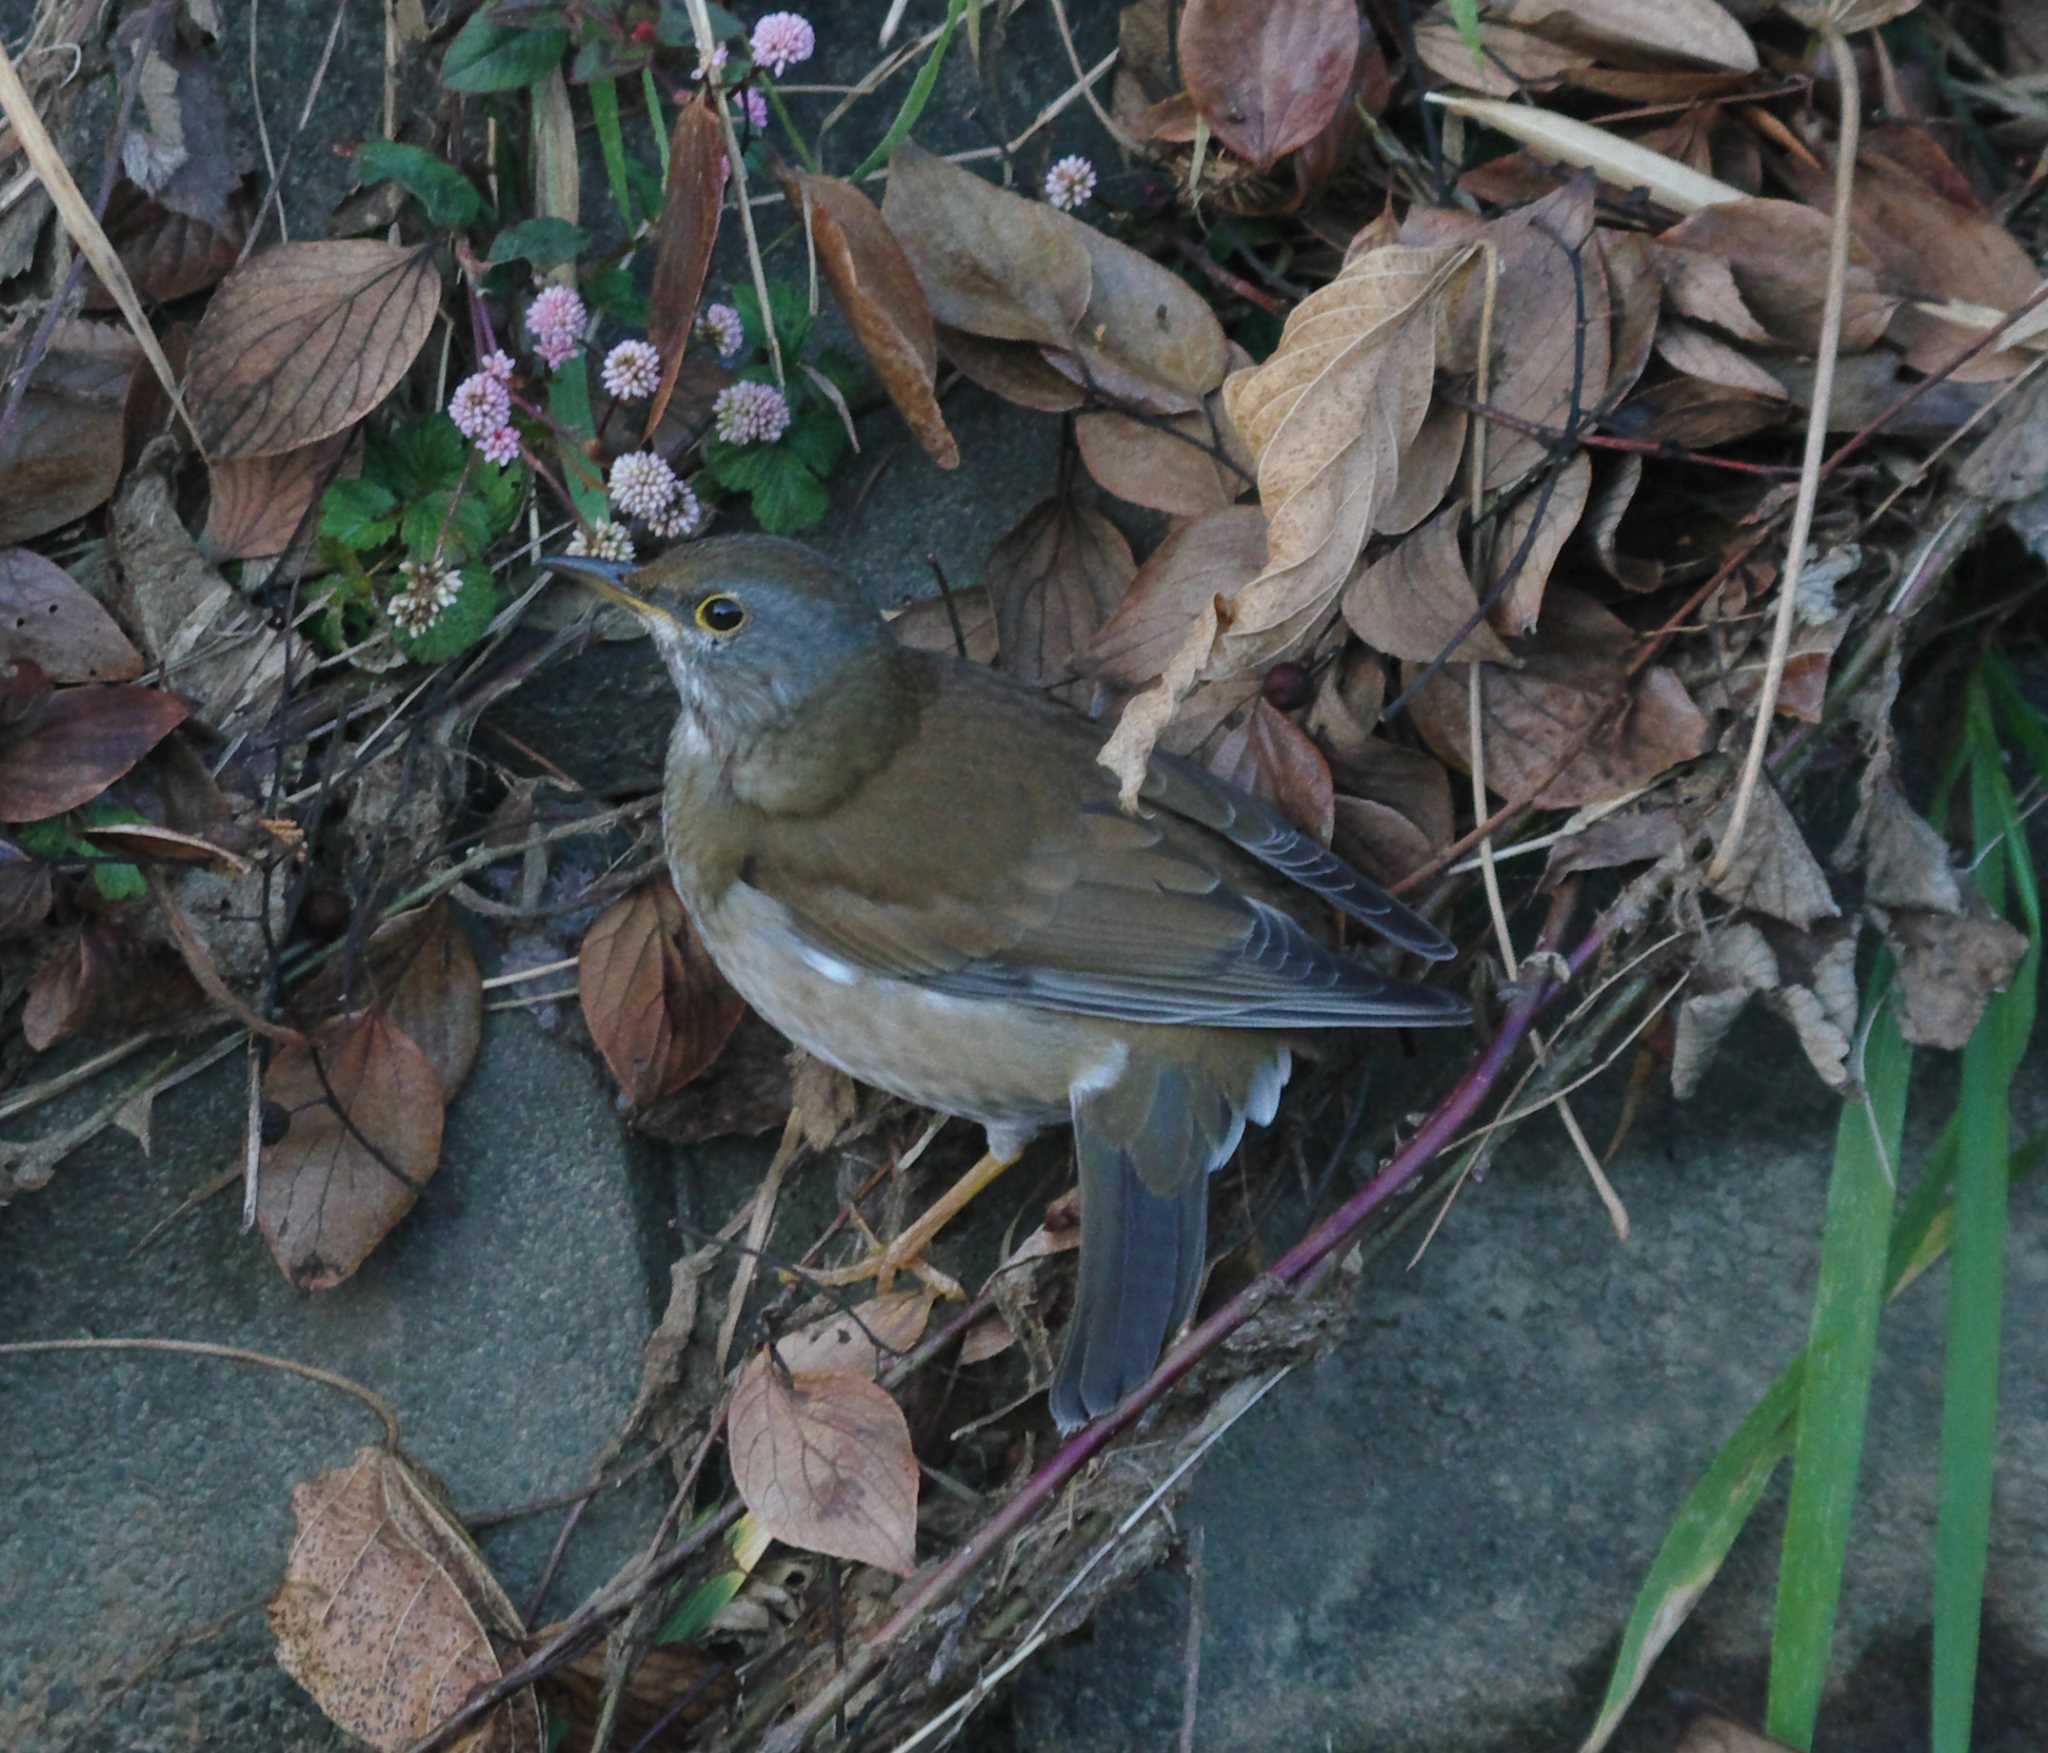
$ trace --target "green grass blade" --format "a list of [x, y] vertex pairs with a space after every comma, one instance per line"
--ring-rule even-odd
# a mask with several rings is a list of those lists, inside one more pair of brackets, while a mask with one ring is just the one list
[[966, 0], [950, 0], [946, 20], [928, 58], [917, 74], [894, 121], [883, 138], [854, 171], [850, 180], [857, 181], [881, 167], [909, 134], [921, 115], [935, 86], [947, 49], [966, 8]]
[[642, 69], [643, 95], [648, 123], [658, 155], [661, 180], [665, 188], [668, 176], [670, 153], [669, 135], [659, 91], [650, 66]]
[[592, 524], [609, 517], [609, 502], [604, 481], [582, 448], [582, 442], [595, 437], [595, 418], [590, 393], [587, 357], [577, 356], [548, 380], [548, 408], [561, 434], [558, 450], [563, 470], [563, 482], [580, 516]]
[[616, 81], [609, 77], [590, 80], [588, 88], [611, 196], [629, 237], [635, 232], [637, 222], [627, 178], [625, 154]]
[[2039, 903], [2022, 825], [2003, 770], [1989, 691], [1981, 677], [1971, 684], [1966, 711], [1979, 890], [1994, 910], [2005, 911], [2009, 879], [2034, 940], [2011, 987], [1992, 998], [1964, 1050], [1940, 1454], [1940, 1489], [1936, 1539], [1931, 1734], [1933, 1753], [1967, 1753], [1970, 1739], [1996, 1456], [2000, 1350], [2008, 1214], [2010, 1086], [2033, 1021], [2039, 950]]
[[1910, 1059], [1891, 1009], [1882, 1004], [1887, 970], [1881, 967], [1865, 1009], [1875, 1008], [1864, 1051], [1863, 1100], [1851, 1095], [1840, 1115], [1822, 1239], [1818, 1284], [1796, 1425], [1793, 1475], [1780, 1563], [1766, 1725], [1769, 1736], [1798, 1748], [1810, 1746], [1826, 1678], [1864, 1437], [1878, 1318], [1881, 1314]]
[[795, 148], [806, 170], [814, 175], [819, 173], [819, 163], [809, 143], [788, 111], [780, 94], [772, 80], [763, 80], [762, 85], [771, 109]]

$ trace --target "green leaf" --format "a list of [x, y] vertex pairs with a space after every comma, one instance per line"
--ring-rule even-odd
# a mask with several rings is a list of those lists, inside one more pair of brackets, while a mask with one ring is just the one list
[[881, 167], [911, 132], [929, 100], [953, 34], [966, 8], [966, 0], [950, 0], [946, 21], [926, 61], [914, 79], [894, 120], [882, 139], [853, 173], [851, 180], [858, 181]]
[[751, 491], [751, 504], [757, 522], [769, 534], [786, 534], [810, 528], [823, 521], [830, 508], [830, 496], [816, 475], [793, 453], [780, 445], [763, 448], [764, 463], [760, 479]]
[[1479, 0], [1448, 0], [1448, 11], [1457, 34], [1470, 50], [1474, 58], [1475, 67], [1483, 71], [1485, 67], [1485, 45], [1479, 22]]
[[612, 77], [592, 78], [588, 87], [601, 150], [613, 203], [628, 234], [634, 232], [636, 220], [626, 173], [626, 162], [616, 83]]
[[384, 485], [401, 499], [411, 499], [439, 488], [452, 488], [461, 480], [470, 445], [446, 414], [438, 410], [407, 423], [380, 440], [374, 438], [366, 448], [365, 477]]
[[460, 655], [483, 636], [500, 605], [498, 591], [487, 567], [469, 566], [461, 569], [461, 588], [454, 603], [443, 611], [432, 627], [416, 637], [393, 625], [393, 640], [398, 649], [414, 661], [426, 663], [441, 662]]
[[559, 217], [543, 216], [522, 221], [501, 231], [491, 245], [487, 259], [492, 265], [525, 260], [539, 270], [575, 261], [587, 242], [587, 234], [583, 229]]
[[563, 471], [563, 482], [580, 517], [591, 524], [609, 518], [609, 503], [603, 480], [581, 446], [595, 436], [595, 419], [590, 396], [587, 355], [577, 355], [549, 379], [549, 410], [562, 435], [557, 448]]
[[491, 539], [489, 515], [477, 497], [445, 488], [435, 490], [407, 503], [399, 527], [402, 543], [410, 558], [425, 560], [439, 555], [465, 561], [481, 558]]
[[[120, 902], [139, 899], [147, 893], [147, 884], [139, 867], [131, 862], [112, 860], [89, 842], [80, 841], [80, 845], [92, 858], [91, 872], [95, 886], [102, 898], [110, 902]], [[84, 822], [93, 827], [146, 823], [148, 818], [135, 809], [96, 801], [82, 811]]]
[[442, 83], [457, 91], [480, 93], [522, 89], [546, 77], [560, 62], [569, 42], [566, 29], [518, 29], [496, 24], [479, 11], [471, 16], [453, 41], [443, 59]]
[[623, 265], [615, 264], [589, 276], [582, 289], [589, 307], [627, 327], [645, 329], [649, 311], [648, 299], [636, 286], [630, 273]]
[[[812, 325], [807, 292], [802, 288], [777, 282], [770, 285], [769, 292], [775, 327], [786, 363], [800, 352]], [[766, 341], [758, 297], [752, 285], [747, 283], [735, 289], [734, 304], [741, 318], [746, 342], [755, 349], [765, 351]]]
[[1877, 1326], [1885, 1296], [1886, 1266], [1911, 1059], [1885, 995], [1892, 970], [1883, 957], [1865, 999], [1864, 1014], [1872, 1018], [1863, 1054], [1863, 1099], [1849, 1098], [1841, 1108], [1822, 1239], [1817, 1289], [1797, 1420], [1794, 1469], [1780, 1561], [1765, 1732], [1796, 1747], [1810, 1746], [1824, 1690], [1866, 1426]]
[[322, 498], [319, 533], [357, 551], [374, 548], [389, 540], [397, 528], [398, 498], [386, 487], [365, 477], [336, 481], [327, 488]]
[[469, 179], [444, 160], [418, 146], [385, 140], [365, 142], [357, 151], [357, 162], [366, 185], [388, 180], [397, 183], [422, 203], [431, 224], [441, 228], [462, 231], [482, 218], [487, 208], [482, 195]]
[[568, 77], [571, 84], [592, 86], [601, 81], [639, 72], [650, 64], [652, 49], [635, 44], [622, 42], [606, 33], [596, 32], [584, 37], [571, 64]]
[[819, 479], [829, 478], [847, 451], [847, 437], [845, 428], [836, 409], [814, 403], [796, 416], [780, 444], [794, 453]]

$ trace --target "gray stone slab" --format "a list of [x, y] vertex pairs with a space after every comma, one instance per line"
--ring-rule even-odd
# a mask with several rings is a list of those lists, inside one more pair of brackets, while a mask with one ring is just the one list
[[[245, 1347], [316, 1365], [369, 1385], [396, 1409], [408, 1452], [441, 1478], [462, 1510], [506, 1507], [579, 1486], [632, 1402], [652, 1303], [647, 1244], [667, 1179], [624, 1134], [592, 1067], [514, 1012], [488, 1017], [483, 1055], [451, 1111], [440, 1170], [416, 1208], [354, 1278], [333, 1292], [305, 1296], [284, 1283], [259, 1238], [238, 1233], [238, 1194], [220, 1194], [135, 1254], [149, 1228], [238, 1155], [244, 1083], [238, 1059], [161, 1100], [152, 1160], [117, 1133], [77, 1153], [45, 1190], [0, 1213], [0, 1331], [13, 1338], [161, 1335]], [[291, 1535], [289, 1489], [378, 1437], [376, 1422], [350, 1398], [267, 1369], [160, 1355], [88, 1354], [0, 1361], [0, 1472], [11, 1482], [0, 1530], [0, 1745], [15, 1753], [202, 1745], [229, 1753], [345, 1744], [274, 1664], [259, 1604], [278, 1581]], [[546, 1609], [562, 1613], [634, 1550], [657, 1513], [662, 1483], [651, 1474], [642, 1489], [598, 1501], [579, 1528]], [[485, 1551], [516, 1601], [535, 1587], [560, 1513], [517, 1521], [485, 1538]], [[116, 1690], [174, 1639], [193, 1638], [235, 1610], [252, 1608], [127, 1691]]]

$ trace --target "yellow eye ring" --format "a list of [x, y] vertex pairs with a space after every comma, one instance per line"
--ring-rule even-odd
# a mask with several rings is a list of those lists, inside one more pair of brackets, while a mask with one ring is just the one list
[[700, 628], [717, 636], [729, 636], [740, 630], [749, 618], [745, 606], [732, 596], [722, 593], [715, 593], [702, 599], [695, 609], [695, 621]]

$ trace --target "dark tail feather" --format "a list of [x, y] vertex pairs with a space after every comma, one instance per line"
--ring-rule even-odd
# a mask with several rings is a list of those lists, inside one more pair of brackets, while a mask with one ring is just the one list
[[1135, 1170], [1131, 1152], [1088, 1125], [1085, 1114], [1077, 1117], [1076, 1140], [1082, 1195], [1082, 1235], [1077, 1301], [1050, 1393], [1050, 1407], [1061, 1430], [1071, 1430], [1113, 1409], [1153, 1371], [1167, 1340], [1190, 1313], [1200, 1284], [1206, 1241], [1208, 1175], [1198, 1168], [1169, 1196], [1153, 1192]]

